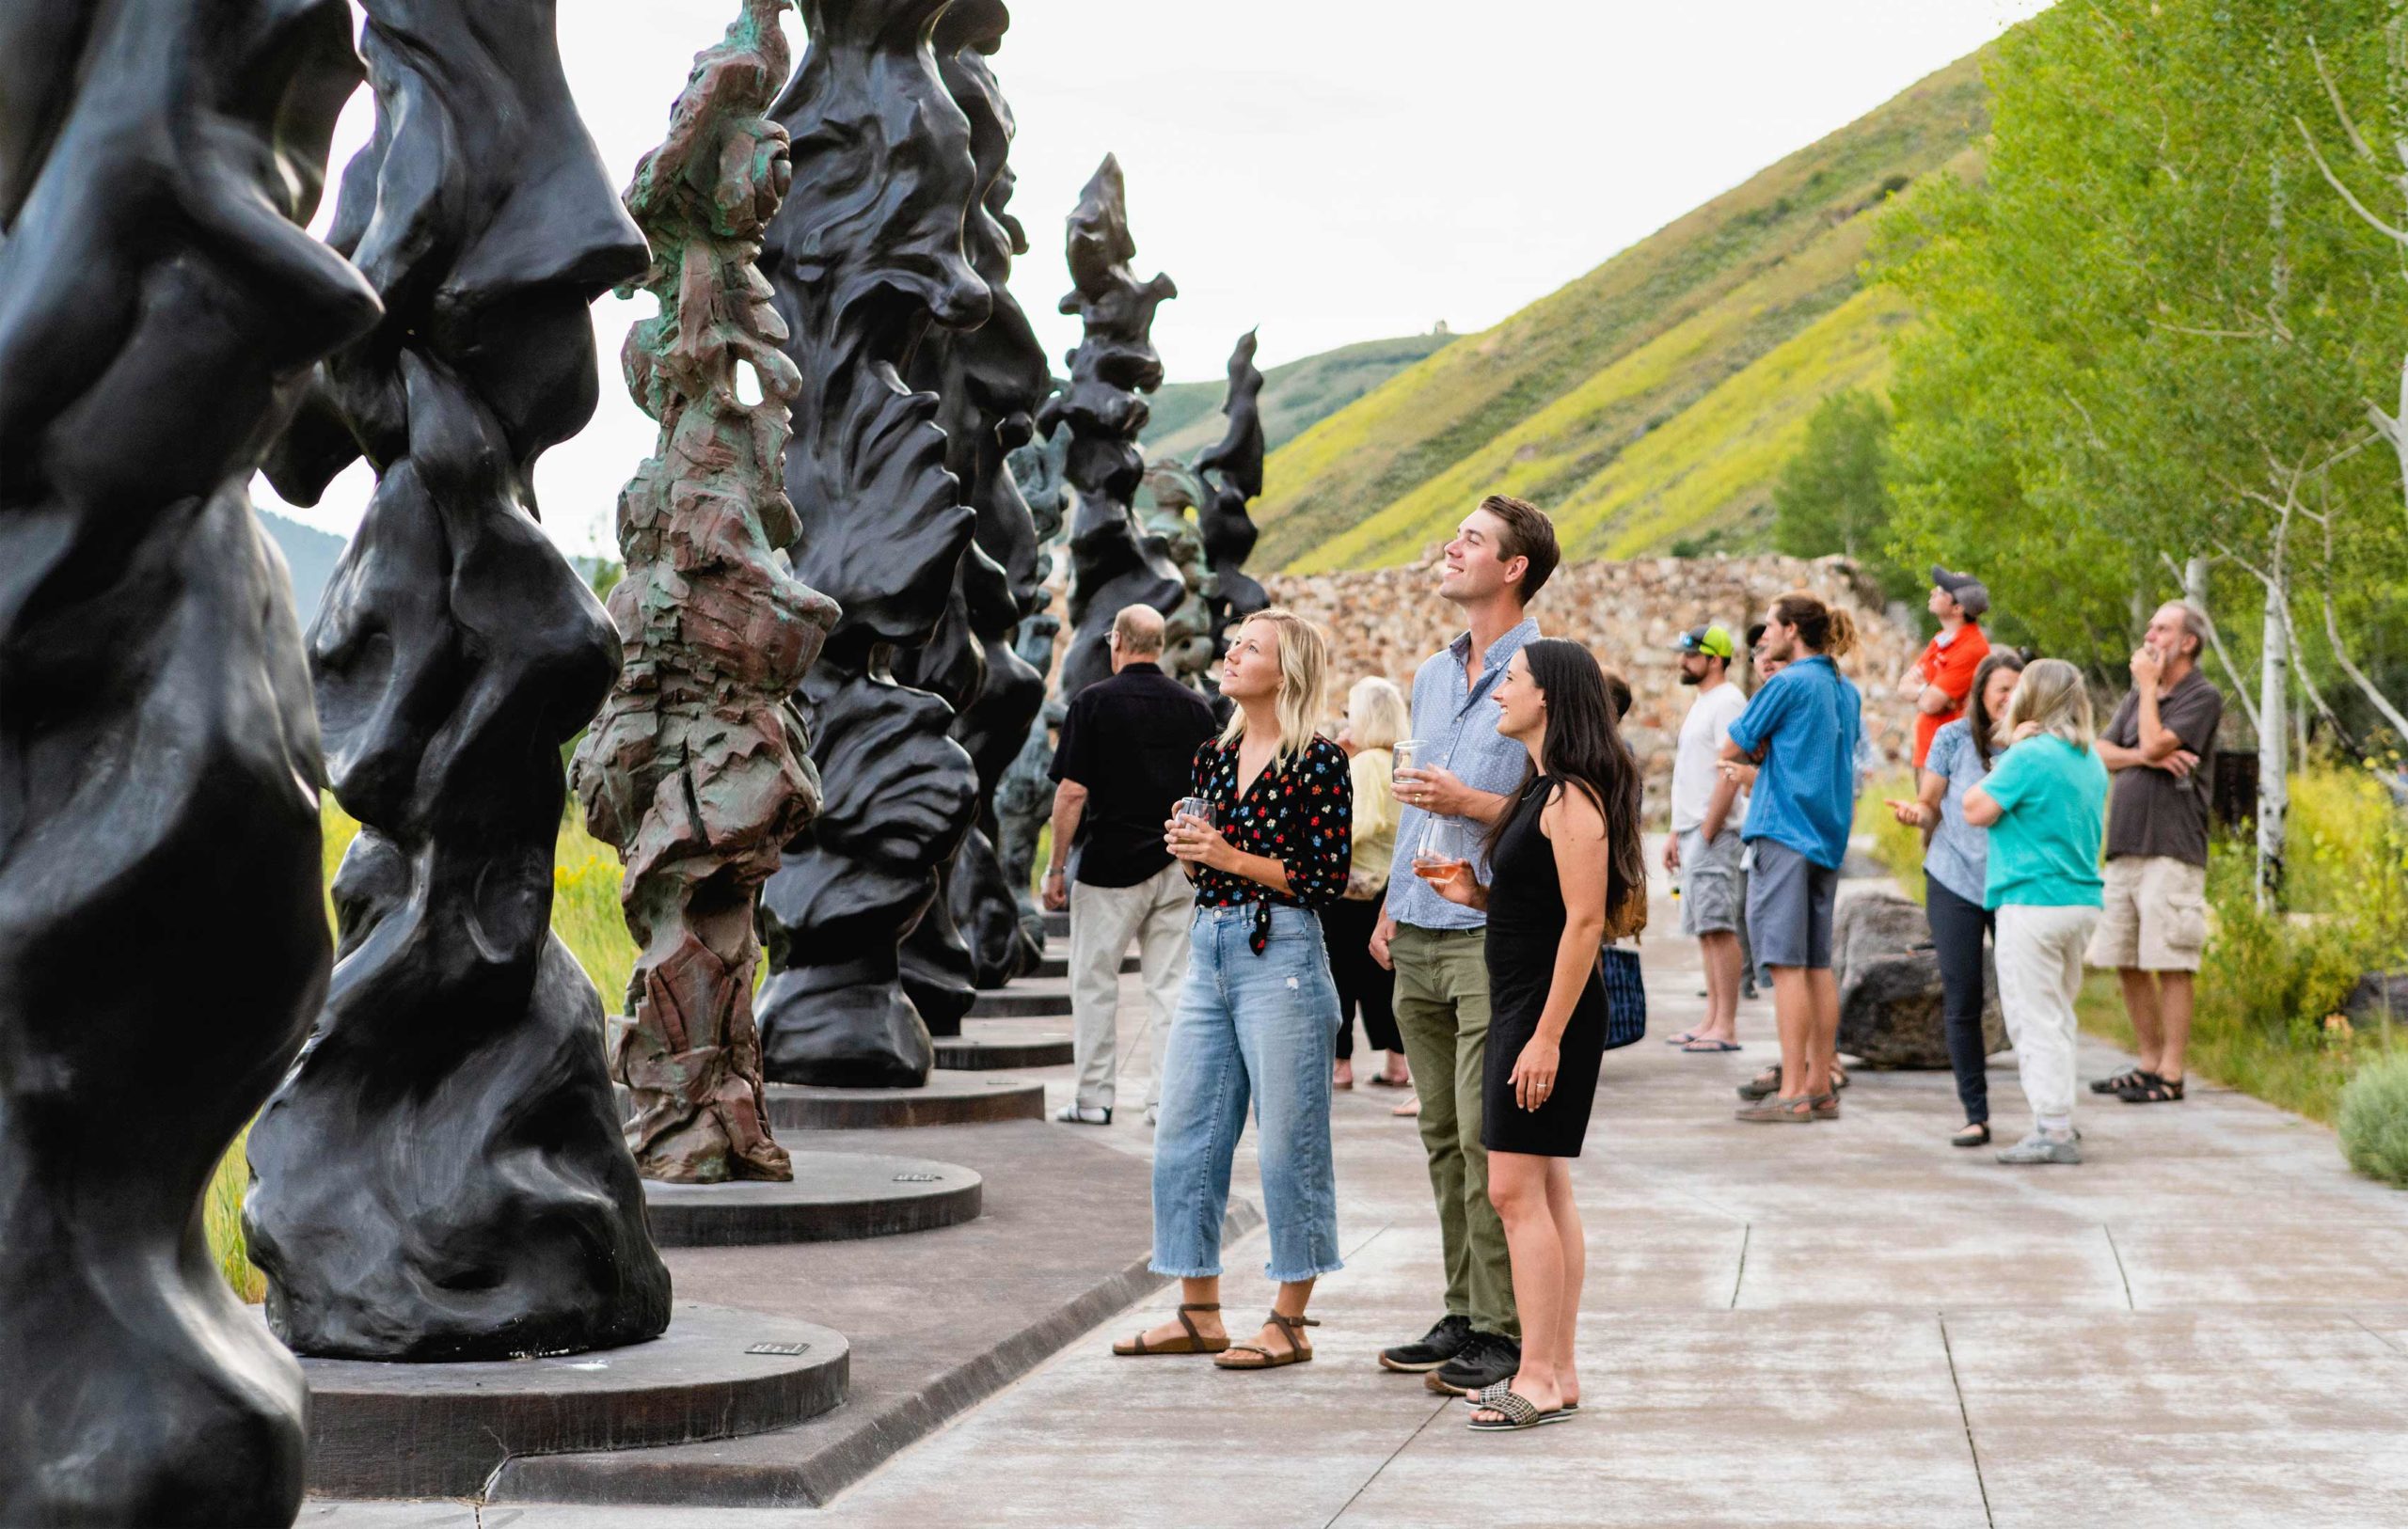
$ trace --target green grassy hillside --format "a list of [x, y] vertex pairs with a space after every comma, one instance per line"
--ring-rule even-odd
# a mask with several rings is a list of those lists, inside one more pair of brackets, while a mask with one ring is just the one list
[[[1359, 399], [1403, 370], [1449, 344], [1454, 336], [1433, 334], [1360, 342], [1267, 369], [1261, 400], [1267, 447], [1275, 450], [1317, 422]], [[1227, 391], [1226, 377], [1203, 382], [1167, 384], [1149, 398], [1151, 416], [1140, 441], [1150, 461], [1172, 457], [1184, 462], [1220, 439], [1225, 424], [1221, 411]]]
[[1480, 494], [1502, 490], [1533, 498], [1557, 515], [1570, 553], [1622, 557], [1707, 541], [1736, 548], [1754, 543], [1772, 481], [1816, 402], [1840, 386], [1880, 386], [1887, 375], [1887, 334], [1906, 317], [1893, 299], [1863, 292], [1860, 270], [1874, 208], [1924, 175], [1978, 175], [1988, 103], [1974, 57], [1925, 78], [1876, 111], [1760, 173], [1493, 328], [1437, 352], [1274, 451], [1255, 519], [1265, 528], [1259, 562], [1302, 571], [1402, 563], [1438, 540]]

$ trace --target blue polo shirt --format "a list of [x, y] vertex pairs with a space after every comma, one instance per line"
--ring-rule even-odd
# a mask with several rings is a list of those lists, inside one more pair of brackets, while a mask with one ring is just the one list
[[1729, 739], [1743, 751], [1766, 750], [1753, 791], [1742, 837], [1750, 843], [1768, 839], [1798, 851], [1817, 865], [1835, 870], [1844, 859], [1852, 824], [1855, 794], [1855, 755], [1861, 732], [1861, 697], [1826, 655], [1818, 654], [1789, 664], [1761, 688], [1729, 729]]

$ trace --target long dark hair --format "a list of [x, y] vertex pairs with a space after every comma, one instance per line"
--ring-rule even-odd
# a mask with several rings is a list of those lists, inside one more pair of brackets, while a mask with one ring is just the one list
[[[1579, 644], [1560, 638], [1538, 638], [1520, 650], [1532, 682], [1546, 699], [1546, 731], [1540, 771], [1586, 794], [1599, 809], [1604, 820], [1609, 859], [1607, 906], [1608, 938], [1618, 938], [1643, 929], [1647, 915], [1647, 871], [1640, 836], [1642, 781], [1638, 761], [1618, 730], [1619, 711], [1609, 695], [1607, 676], [1592, 654]], [[1536, 773], [1526, 773], [1523, 788], [1526, 792]], [[1496, 833], [1511, 819], [1511, 812], [1499, 818]]]
[[1991, 651], [1977, 666], [1966, 709], [1969, 733], [1983, 769], [1987, 772], [1991, 766], [1995, 750], [1994, 736], [2002, 719], [1988, 714], [1985, 699], [1988, 681], [1995, 670], [2003, 669], [2020, 673], [2026, 666], [2026, 655], [2020, 649], [2000, 648]]

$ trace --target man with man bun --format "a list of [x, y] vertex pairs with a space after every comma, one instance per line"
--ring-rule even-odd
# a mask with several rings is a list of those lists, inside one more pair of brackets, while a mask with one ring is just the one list
[[1753, 1123], [1809, 1123], [1838, 1118], [1836, 1048], [1839, 1002], [1832, 965], [1832, 918], [1839, 872], [1852, 824], [1861, 697], [1832, 662], [1855, 646], [1853, 619], [1799, 590], [1775, 599], [1766, 616], [1761, 652], [1784, 663], [1731, 725], [1719, 753], [1730, 767], [1759, 763], [1742, 838], [1756, 851], [1748, 894], [1748, 922], [1757, 958], [1771, 969], [1782, 1061], [1776, 1072], [1744, 1086], [1737, 1119]]

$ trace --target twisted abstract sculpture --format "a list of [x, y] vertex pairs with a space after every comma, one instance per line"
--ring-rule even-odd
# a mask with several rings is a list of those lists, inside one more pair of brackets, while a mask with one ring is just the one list
[[277, 1332], [304, 1354], [405, 1361], [491, 1359], [623, 1345], [658, 1334], [669, 1319], [670, 1281], [646, 1235], [642, 1195], [605, 1069], [600, 1000], [550, 927], [553, 850], [565, 794], [559, 749], [591, 717], [614, 679], [617, 645], [606, 614], [535, 521], [530, 474], [540, 452], [581, 428], [597, 398], [590, 302], [648, 263], [570, 99], [555, 45], [553, 0], [367, 0], [366, 47], [378, 110], [374, 138], [347, 169], [333, 236], [387, 302], [383, 324], [321, 368], [317, 395], [269, 462], [279, 490], [304, 503], [356, 454], [377, 467], [378, 485], [309, 638], [335, 795], [363, 825], [334, 881], [341, 938], [332, 986], [308, 1049], [252, 1129], [246, 1225]]
[[952, 734], [971, 755], [979, 780], [975, 823], [945, 875], [946, 915], [926, 919], [905, 947], [906, 984], [933, 1031], [941, 1022], [935, 1005], [958, 1031], [958, 973], [977, 987], [997, 987], [1035, 967], [1043, 948], [1023, 936], [1012, 890], [995, 858], [993, 802], [998, 784], [1044, 701], [1044, 672], [1024, 660], [1012, 645], [1022, 619], [1045, 602], [1037, 528], [1006, 459], [1031, 437], [1033, 416], [1053, 385], [1042, 348], [1007, 285], [1013, 257], [1028, 249], [1024, 230], [1007, 211], [1015, 181], [1006, 161], [1015, 123], [988, 61], [1000, 47], [1010, 18], [1001, 0], [956, 0], [939, 23], [935, 42], [941, 77], [969, 120], [980, 195], [965, 224], [965, 254], [994, 297], [992, 315], [974, 331], [933, 333], [915, 358], [914, 382], [939, 395], [949, 465], [976, 515], [973, 545], [959, 565], [959, 616], [922, 657], [935, 673], [975, 674], [977, 685], [946, 697], [958, 714]]
[[970, 757], [949, 735], [955, 714], [941, 696], [901, 682], [894, 672], [895, 654], [929, 645], [958, 597], [958, 573], [977, 519], [947, 463], [936, 396], [906, 388], [898, 374], [931, 324], [974, 329], [989, 318], [993, 298], [964, 253], [964, 222], [981, 189], [969, 121], [941, 79], [928, 39], [948, 0], [803, 0], [810, 48], [774, 114], [793, 141], [794, 188], [768, 232], [764, 259], [800, 377], [785, 480], [800, 528], [796, 573], [844, 610], [800, 694], [824, 782], [823, 813], [794, 841], [762, 895], [771, 974], [759, 1003], [766, 1070], [774, 1079], [847, 1086], [921, 1085], [933, 1061], [928, 1029], [903, 992], [897, 949], [939, 898], [939, 875], [971, 828], [979, 785]]
[[[999, 781], [993, 799], [994, 841], [1001, 875], [1012, 890], [1024, 941], [1041, 950], [1045, 939], [1045, 922], [1030, 889], [1038, 839], [1049, 819], [1054, 788], [1049, 773], [1053, 754], [1052, 729], [1060, 723], [1064, 703], [1051, 697], [1033, 721]], [[1008, 452], [1006, 465], [1030, 510], [1037, 538], [1037, 609], [1022, 621], [1013, 642], [1022, 660], [1042, 674], [1052, 668], [1061, 618], [1047, 607], [1052, 598], [1045, 589], [1053, 575], [1054, 547], [1063, 529], [1068, 495], [1062, 473], [1069, 442], [1068, 431], [1055, 431], [1049, 438], [1035, 438]]]
[[1265, 444], [1259, 400], [1264, 378], [1255, 365], [1257, 332], [1249, 331], [1238, 340], [1228, 364], [1228, 383], [1223, 413], [1228, 422], [1222, 441], [1197, 455], [1192, 467], [1201, 491], [1196, 507], [1197, 529], [1212, 576], [1208, 599], [1212, 659], [1225, 656], [1229, 628], [1270, 605], [1266, 591], [1242, 568], [1259, 537], [1245, 506], [1262, 492]]
[[1171, 616], [1187, 598], [1187, 587], [1161, 540], [1143, 535], [1130, 506], [1145, 471], [1136, 439], [1149, 415], [1141, 394], [1159, 387], [1164, 370], [1149, 336], [1158, 304], [1177, 295], [1166, 275], [1140, 284], [1128, 267], [1136, 248], [1127, 223], [1124, 179], [1116, 158], [1107, 154], [1068, 221], [1067, 252], [1075, 289], [1060, 301], [1060, 311], [1083, 318], [1084, 342], [1068, 356], [1071, 376], [1068, 388], [1047, 401], [1037, 424], [1049, 436], [1059, 422], [1072, 434], [1064, 473], [1075, 496], [1070, 539], [1072, 564], [1069, 615], [1075, 632], [1063, 660], [1058, 694], [1066, 701], [1111, 671], [1105, 638], [1119, 608], [1142, 603]]
[[[763, 1100], [752, 989], [760, 952], [753, 927], [758, 887], [776, 870], [783, 846], [817, 812], [819, 784], [791, 698], [838, 614], [832, 602], [791, 577], [778, 555], [798, 530], [783, 481], [789, 408], [800, 380], [778, 346], [787, 336], [755, 264], [763, 233], [792, 179], [785, 132], [764, 116], [791, 64], [778, 19], [791, 0], [750, 0], [723, 41], [699, 55], [665, 141], [641, 163], [626, 201], [655, 252], [642, 287], [658, 297], [661, 312], [631, 329], [623, 356], [630, 391], [660, 426], [656, 450], [621, 495], [618, 529], [626, 574], [609, 601], [622, 641], [621, 679], [575, 759], [572, 775], [594, 833], [619, 847], [627, 868], [622, 895], [629, 928], [642, 948], [627, 993], [631, 1020], [615, 1037], [611, 1069], [633, 1096], [627, 1140], [644, 1176], [684, 1182], [791, 1178], [788, 1156], [773, 1141]], [[745, 404], [737, 388], [740, 367], [759, 378], [760, 402]]]
[[361, 76], [341, 0], [16, 0], [0, 10], [0, 1523], [288, 1524], [302, 1497], [305, 1390], [299, 1367], [241, 1307], [204, 1241], [200, 1203], [221, 1157], [298, 1050], [327, 980], [316, 783], [323, 772], [287, 576], [253, 515], [245, 487], [311, 365], [375, 323], [376, 298], [356, 271], [301, 231], [317, 204], [336, 114]]

